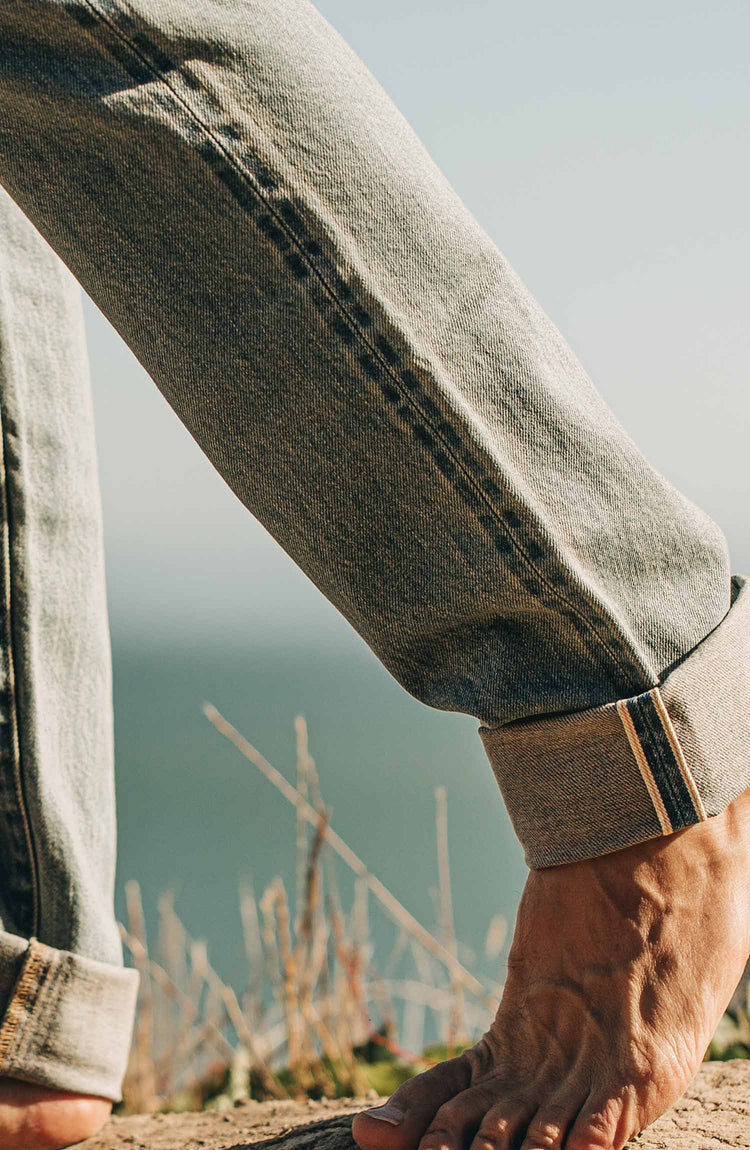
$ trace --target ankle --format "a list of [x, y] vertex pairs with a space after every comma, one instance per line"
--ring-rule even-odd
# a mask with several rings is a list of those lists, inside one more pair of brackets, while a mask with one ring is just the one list
[[55, 1090], [9, 1078], [0, 1078], [0, 1147], [4, 1150], [60, 1150], [97, 1134], [109, 1118], [112, 1106], [111, 1101], [98, 1097]]

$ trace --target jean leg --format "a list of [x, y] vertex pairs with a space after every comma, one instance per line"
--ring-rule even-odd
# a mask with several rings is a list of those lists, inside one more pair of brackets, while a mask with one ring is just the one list
[[[749, 766], [724, 723], [720, 795], [701, 700], [665, 702], [667, 674], [719, 627], [727, 614], [744, 617], [748, 595], [732, 587], [725, 541], [717, 526], [652, 469], [611, 414], [561, 336], [466, 209], [364, 65], [307, 0], [219, 0], [196, 7], [172, 0], [18, 0], [0, 14], [0, 179], [117, 328], [230, 486], [356, 628], [402, 685], [429, 705], [475, 714], [531, 865], [547, 865], [610, 850], [702, 819], [747, 785]], [[729, 626], [720, 635], [727, 668], [738, 660]]]
[[[96, 1093], [117, 1092], [122, 1071], [122, 1036], [132, 1021], [134, 973], [124, 971], [113, 907], [115, 847], [111, 681], [101, 523], [91, 403], [79, 288], [72, 276], [11, 199], [0, 188], [0, 587], [2, 594], [0, 753], [0, 1009], [20, 997], [35, 1004], [35, 1027], [26, 1027], [26, 1011], [10, 1010], [0, 1028], [0, 1073], [59, 1084], [57, 1050], [42, 1051], [40, 1018], [76, 1011], [75, 1032], [67, 1037], [65, 1082], [70, 1090], [94, 1084]], [[93, 1065], [87, 1053], [86, 1026], [104, 1020], [120, 1038], [116, 1059], [103, 1062], [97, 1048]]]
[[307, 0], [208, 0], [16, 0], [0, 9], [0, 179], [119, 331], [228, 484], [354, 626], [405, 688], [430, 705], [474, 714], [531, 866], [545, 866], [599, 854], [703, 820], [750, 784], [748, 697], [750, 591], [741, 576], [731, 580], [726, 544], [718, 527], [651, 468], [603, 402], [564, 340], [460, 201], [373, 77]]

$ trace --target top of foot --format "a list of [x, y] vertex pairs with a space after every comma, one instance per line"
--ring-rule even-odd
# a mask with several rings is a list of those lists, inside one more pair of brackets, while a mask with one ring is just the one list
[[472, 1050], [403, 1084], [385, 1107], [356, 1117], [352, 1133], [362, 1150], [584, 1150], [618, 1150], [679, 1098], [699, 1067], [716, 1026], [742, 974], [750, 951], [750, 790], [720, 815], [680, 832], [591, 860], [530, 873], [519, 910], [504, 993], [493, 1026]]

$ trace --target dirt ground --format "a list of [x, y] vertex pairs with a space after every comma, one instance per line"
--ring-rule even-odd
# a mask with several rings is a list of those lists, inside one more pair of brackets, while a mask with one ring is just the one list
[[[230, 1112], [143, 1116], [113, 1119], [100, 1136], [82, 1143], [79, 1150], [241, 1150], [251, 1146], [265, 1150], [354, 1150], [350, 1132], [351, 1115], [377, 1102], [372, 1098], [304, 1103], [287, 1102], [245, 1103]], [[677, 1104], [633, 1143], [644, 1150], [727, 1150], [727, 1146], [750, 1150], [750, 1061], [738, 1061], [705, 1063], [694, 1082]]]

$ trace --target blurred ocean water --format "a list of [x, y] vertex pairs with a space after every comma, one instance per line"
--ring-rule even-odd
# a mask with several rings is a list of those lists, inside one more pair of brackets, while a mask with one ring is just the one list
[[[210, 700], [291, 782], [295, 777], [295, 714], [305, 715], [324, 799], [333, 812], [332, 825], [411, 912], [432, 930], [436, 925], [435, 787], [447, 787], [455, 928], [460, 941], [476, 954], [475, 968], [497, 978], [498, 962], [483, 957], [488, 920], [499, 912], [512, 919], [524, 881], [525, 865], [471, 718], [434, 712], [409, 697], [383, 670], [367, 649], [229, 648], [197, 640], [130, 643], [114, 629], [113, 646], [119, 827], [117, 913], [124, 915], [124, 882], [139, 881], [153, 936], [157, 898], [167, 890], [174, 892], [176, 908], [193, 936], [207, 941], [212, 962], [222, 975], [242, 989], [246, 972], [238, 903], [238, 883], [251, 877], [258, 894], [278, 873], [293, 895], [295, 870], [295, 818], [293, 808], [207, 721], [200, 705]], [[375, 964], [387, 953], [395, 934], [371, 899], [372, 936], [376, 946]], [[351, 896], [342, 870], [344, 902]]]

